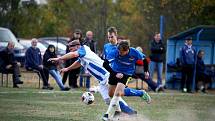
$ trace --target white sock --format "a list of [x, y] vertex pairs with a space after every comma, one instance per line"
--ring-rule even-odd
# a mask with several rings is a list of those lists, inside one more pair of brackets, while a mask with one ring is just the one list
[[108, 85], [100, 84], [99, 85], [99, 91], [104, 101], [105, 100], [110, 99], [110, 97], [108, 93]]
[[117, 107], [116, 108], [117, 111], [119, 107], [119, 97], [118, 96], [114, 96], [111, 100], [110, 104], [106, 113], [106, 114], [110, 114], [111, 110], [112, 112], [113, 107]]

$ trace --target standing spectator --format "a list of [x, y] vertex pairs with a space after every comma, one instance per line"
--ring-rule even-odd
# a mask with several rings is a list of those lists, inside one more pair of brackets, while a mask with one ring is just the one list
[[[93, 40], [93, 32], [91, 31], [87, 31], [86, 33], [86, 37], [83, 42], [82, 45], [88, 45], [86, 46], [90, 47], [91, 51], [95, 52], [94, 53], [98, 52], [96, 50], [96, 41]], [[90, 88], [90, 76], [87, 76], [86, 79], [86, 88]], [[81, 74], [88, 73], [82, 66], [81, 70]], [[84, 77], [80, 76], [80, 85], [83, 85], [83, 78]]]
[[204, 51], [203, 50], [199, 50], [197, 57], [196, 73], [197, 89], [197, 91], [200, 90], [205, 93], [207, 92], [208, 85], [211, 81], [212, 75], [211, 75], [209, 70], [207, 70], [203, 60], [204, 55]]
[[42, 64], [42, 60], [41, 53], [39, 49], [38, 47], [37, 49], [37, 44], [38, 40], [35, 38], [33, 38], [31, 44], [32, 46], [28, 48], [25, 54], [26, 55], [25, 58], [25, 66], [27, 70], [35, 70], [39, 71], [40, 74], [42, 78], [43, 84], [42, 90], [43, 89], [47, 89], [51, 90], [54, 88], [50, 86], [48, 82], [49, 77], [49, 73], [48, 69], [44, 68]]
[[65, 87], [64, 86], [62, 82], [62, 78], [59, 71], [57, 69], [57, 63], [56, 63], [52, 61], [47, 61], [51, 58], [56, 58], [57, 56], [55, 52], [55, 46], [53, 45], [49, 45], [43, 56], [43, 63], [44, 67], [48, 69], [50, 74], [51, 74], [51, 75], [56, 81], [58, 85], [62, 91], [67, 91], [71, 88]]
[[91, 51], [92, 50], [95, 54], [97, 49], [96, 48], [96, 44], [97, 44], [95, 40], [93, 40], [93, 32], [91, 31], [87, 31], [86, 33], [86, 37], [83, 42], [82, 45], [88, 45], [86, 46], [90, 47]]
[[165, 48], [163, 43], [162, 42], [161, 38], [160, 33], [156, 33], [154, 37], [154, 39], [151, 43], [151, 49], [150, 47], [151, 52], [150, 59], [151, 60], [150, 63], [149, 68], [150, 74], [150, 78], [153, 79], [154, 70], [156, 69], [157, 73], [157, 84], [158, 86], [162, 86], [162, 78], [163, 64], [164, 58]]
[[9, 41], [7, 46], [4, 50], [3, 49], [0, 53], [1, 64], [0, 67], [3, 72], [8, 72], [13, 74], [13, 88], [19, 88], [17, 84], [23, 84], [23, 82], [19, 79], [20, 75], [21, 77], [19, 68], [21, 65], [21, 64], [15, 60], [14, 55], [14, 50], [13, 52], [14, 47], [14, 43], [11, 41]]
[[[68, 75], [69, 75], [69, 86], [73, 88], [78, 88], [77, 82], [78, 76], [78, 75], [80, 72], [80, 68], [76, 68], [78, 69], [71, 70], [67, 72], [64, 73], [62, 81], [64, 85], [66, 83]], [[76, 29], [69, 41], [68, 43], [76, 39], [78, 39], [81, 43], [82, 41], [82, 33], [80, 29]], [[78, 58], [71, 58], [73, 59], [66, 60], [65, 67], [68, 67], [75, 62]], [[70, 52], [69, 48], [69, 44], [68, 46], [67, 44], [66, 53], [69, 53]]]
[[[187, 38], [186, 39], [184, 47], [181, 48], [180, 53], [180, 58], [182, 66], [182, 75], [181, 86], [182, 92], [191, 92], [191, 85], [193, 78], [194, 66], [195, 62], [195, 58], [196, 52], [192, 45], [192, 38], [189, 37]], [[186, 87], [185, 85], [186, 82]]]

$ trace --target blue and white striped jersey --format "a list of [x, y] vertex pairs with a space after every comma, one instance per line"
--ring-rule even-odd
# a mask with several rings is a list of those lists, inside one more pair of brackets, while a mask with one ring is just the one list
[[92, 51], [91, 51], [89, 47], [85, 45], [84, 45], [80, 47], [77, 51], [79, 55], [79, 62], [80, 62], [82, 66], [84, 66], [87, 71], [93, 76], [100, 81], [101, 84], [108, 83], [105, 81], [107, 81], [109, 77], [109, 73], [103, 66], [104, 61], [97, 55]]

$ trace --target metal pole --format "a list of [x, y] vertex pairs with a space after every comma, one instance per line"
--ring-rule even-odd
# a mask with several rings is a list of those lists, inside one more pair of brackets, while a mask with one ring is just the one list
[[160, 30], [161, 40], [163, 40], [164, 34], [163, 36], [164, 31], [163, 33], [164, 29], [164, 16], [162, 14], [160, 17]]

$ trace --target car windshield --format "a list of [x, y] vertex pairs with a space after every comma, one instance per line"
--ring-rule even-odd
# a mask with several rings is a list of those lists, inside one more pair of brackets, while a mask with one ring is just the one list
[[42, 43], [38, 42], [37, 45], [37, 46], [40, 50], [41, 51], [45, 51], [47, 49]]
[[0, 30], [0, 42], [6, 42], [11, 41], [16, 42], [17, 41], [13, 34], [9, 31], [7, 30]]

